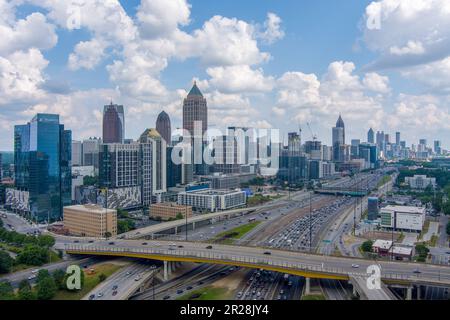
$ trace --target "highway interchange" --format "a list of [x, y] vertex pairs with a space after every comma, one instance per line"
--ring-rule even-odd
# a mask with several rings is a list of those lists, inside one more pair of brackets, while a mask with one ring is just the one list
[[[158, 253], [172, 255], [177, 251], [186, 253], [190, 250], [199, 251], [207, 251], [206, 255], [216, 253], [222, 256], [235, 255], [242, 250], [244, 256], [276, 259], [280, 261], [296, 263], [300, 260], [303, 267], [307, 266], [319, 272], [338, 269], [347, 273], [365, 273], [365, 267], [372, 262], [365, 260], [349, 263], [348, 260], [340, 261], [338, 257], [330, 257], [325, 260], [319, 255], [296, 256], [302, 252], [314, 252], [329, 256], [337, 249], [342, 255], [357, 256], [356, 246], [346, 247], [342, 240], [343, 235], [352, 232], [354, 213], [358, 222], [365, 207], [355, 203], [355, 198], [324, 195], [311, 195], [307, 192], [296, 192], [289, 197], [272, 202], [267, 210], [262, 207], [247, 215], [237, 215], [228, 219], [213, 219], [213, 224], [202, 225], [188, 231], [188, 242], [183, 242], [186, 238], [184, 231], [174, 235], [155, 234], [159, 241], [144, 240], [126, 241], [115, 239], [113, 247], [125, 250], [146, 250], [141, 247], [157, 248]], [[272, 299], [277, 300], [300, 299], [304, 286], [304, 277], [272, 271], [210, 264], [198, 264], [189, 271], [165, 283], [160, 283], [141, 293], [134, 295], [132, 299], [175, 299], [195, 289], [203, 288], [221, 279], [239, 272], [244, 274], [241, 284], [236, 292], [235, 299], [240, 300]], [[137, 268], [139, 274], [144, 274], [149, 263], [135, 262], [109, 279], [106, 284], [84, 298], [89, 299], [105, 299], [124, 298], [124, 291], [130, 296], [128, 288], [135, 287], [128, 274], [130, 268]], [[448, 269], [436, 269], [432, 266], [403, 263], [399, 266], [388, 262], [380, 262], [384, 274], [391, 278], [393, 274], [400, 274], [404, 277], [427, 278], [448, 281]], [[259, 222], [258, 226], [235, 243], [246, 248], [229, 248], [215, 243], [210, 250], [197, 242], [213, 238], [220, 233], [248, 223], [250, 220]], [[351, 294], [347, 281], [328, 279], [320, 279], [320, 285], [328, 299], [334, 300], [349, 299]], [[372, 189], [376, 187], [382, 174], [361, 174], [357, 179], [343, 178], [329, 186], [355, 187], [368, 186]], [[84, 248], [95, 247], [107, 248], [111, 246], [111, 242], [96, 241], [92, 243], [81, 240], [75, 240], [63, 237], [57, 239], [57, 246], [61, 247], [79, 245]], [[425, 298], [445, 295], [445, 288], [433, 287], [426, 287], [423, 294]], [[13, 275], [12, 282], [17, 284], [28, 271]], [[270, 250], [270, 256], [264, 255], [260, 248], [248, 248], [252, 246], [264, 247]], [[64, 262], [59, 265], [49, 266], [53, 269], [64, 268], [68, 262]], [[310, 242], [310, 225], [311, 227], [312, 246]], [[178, 248], [173, 247], [175, 239]], [[37, 230], [34, 226], [28, 231]]]

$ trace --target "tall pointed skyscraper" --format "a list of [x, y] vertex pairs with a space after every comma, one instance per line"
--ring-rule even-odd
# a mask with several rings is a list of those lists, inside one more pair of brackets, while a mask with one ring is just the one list
[[344, 160], [343, 157], [341, 150], [341, 146], [345, 145], [345, 125], [341, 116], [340, 114], [339, 117], [336, 123], [336, 126], [332, 128], [332, 132], [333, 154], [333, 160], [336, 162], [341, 162]]
[[194, 125], [195, 121], [200, 122], [202, 130], [202, 135], [206, 132], [208, 125], [208, 116], [207, 101], [203, 96], [195, 81], [194, 84], [183, 104], [183, 129], [188, 131], [193, 137], [194, 133]]
[[374, 130], [371, 128], [370, 128], [367, 135], [367, 142], [370, 143], [374, 143], [375, 141], [375, 137]]
[[169, 115], [164, 111], [162, 111], [158, 116], [156, 123], [156, 129], [161, 136], [165, 141], [168, 146], [171, 145], [171, 124]]
[[[208, 174], [209, 172], [208, 166], [203, 162], [203, 151], [207, 142], [203, 140], [208, 127], [208, 113], [207, 102], [198, 87], [196, 81], [194, 84], [188, 95], [184, 100], [183, 107], [183, 129], [190, 134], [192, 140], [191, 144], [193, 147], [192, 157], [193, 169], [194, 174]], [[196, 125], [198, 129], [196, 133], [195, 131]]]

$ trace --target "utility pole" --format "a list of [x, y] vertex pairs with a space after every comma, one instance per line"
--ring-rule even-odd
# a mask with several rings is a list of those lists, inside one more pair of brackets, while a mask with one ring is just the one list
[[309, 236], [310, 252], [312, 252], [312, 196], [310, 191], [310, 196], [309, 198], [310, 202], [310, 206], [309, 223]]
[[185, 236], [187, 242], [188, 240], [188, 218], [187, 211], [185, 211]]

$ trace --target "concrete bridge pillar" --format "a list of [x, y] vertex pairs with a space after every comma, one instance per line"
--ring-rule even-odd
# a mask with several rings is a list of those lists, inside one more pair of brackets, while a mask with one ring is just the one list
[[164, 261], [164, 281], [168, 281], [168, 261]]
[[192, 225], [192, 231], [196, 230], [195, 229], [195, 222], [193, 222]]
[[417, 300], [420, 300], [421, 298], [421, 287], [419, 284], [417, 287]]
[[178, 233], [178, 227], [175, 227], [175, 235], [179, 234]]
[[352, 292], [353, 296], [356, 296], [354, 297], [358, 296], [358, 293], [355, 286], [353, 284], [352, 288]]
[[407, 287], [406, 298], [406, 300], [412, 300], [412, 291], [413, 287], [412, 286], [408, 286], [410, 287]]
[[308, 295], [309, 295], [311, 291], [310, 290], [310, 278], [306, 277], [308, 278], [305, 278], [305, 294]]

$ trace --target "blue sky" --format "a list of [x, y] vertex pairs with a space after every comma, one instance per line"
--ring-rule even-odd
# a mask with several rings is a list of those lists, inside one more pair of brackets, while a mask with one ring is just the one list
[[[425, 0], [409, 2], [404, 0], [354, 1], [329, 0], [309, 1], [287, 0], [251, 0], [239, 1], [199, 0], [151, 0], [111, 1], [109, 6], [99, 0], [87, 0], [85, 7], [79, 7], [76, 0], [62, 2], [29, 0], [8, 2], [0, 0], [2, 37], [8, 40], [0, 48], [0, 128], [0, 149], [12, 149], [12, 125], [28, 121], [35, 112], [59, 113], [67, 128], [72, 129], [75, 140], [101, 135], [101, 109], [111, 99], [125, 106], [128, 125], [127, 137], [136, 138], [145, 128], [152, 127], [158, 113], [163, 109], [168, 112], [175, 127], [180, 125], [182, 99], [195, 78], [208, 100], [211, 127], [223, 128], [231, 124], [259, 127], [280, 128], [284, 134], [302, 125], [307, 140], [306, 122], [310, 123], [322, 141], [329, 143], [333, 124], [341, 112], [346, 123], [349, 138], [365, 139], [369, 127], [394, 134], [398, 129], [410, 145], [420, 138], [443, 140], [444, 147], [450, 147], [450, 57], [450, 11], [445, 0]], [[72, 8], [79, 8], [80, 26], [74, 29], [68, 28]], [[380, 19], [380, 28], [374, 30], [367, 27], [366, 21], [374, 12]]]

